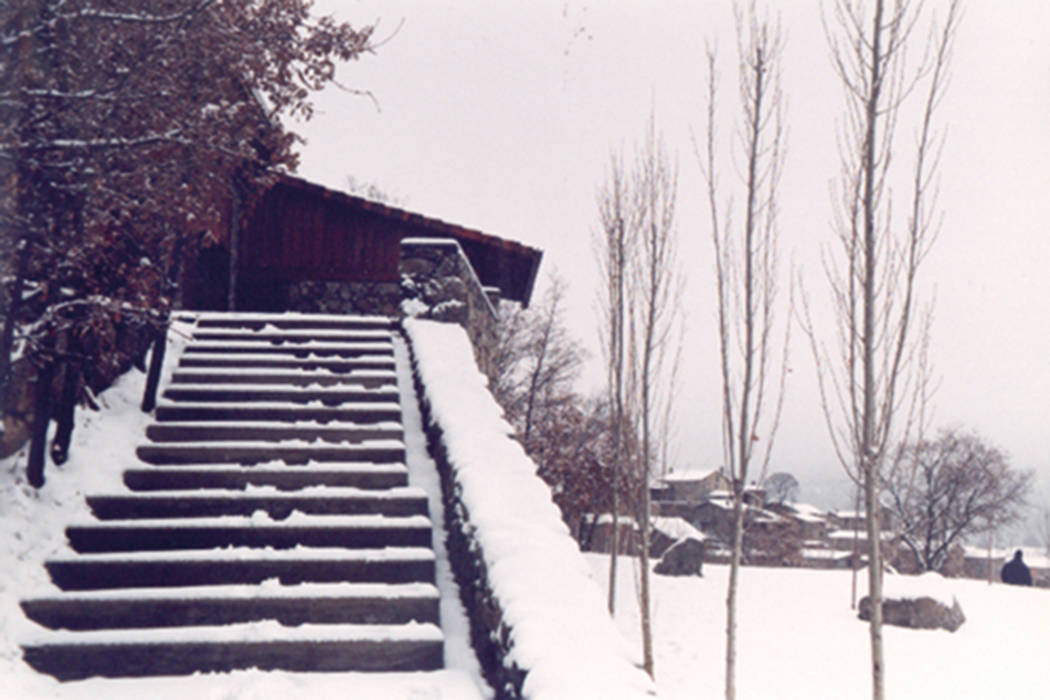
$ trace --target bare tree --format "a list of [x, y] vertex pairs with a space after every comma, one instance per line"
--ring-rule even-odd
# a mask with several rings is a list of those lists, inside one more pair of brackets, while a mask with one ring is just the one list
[[[599, 296], [599, 306], [602, 312], [603, 324], [599, 331], [606, 363], [612, 438], [610, 465], [612, 483], [616, 483], [618, 472], [628, 469], [633, 460], [629, 448], [631, 392], [627, 353], [628, 315], [629, 255], [634, 248], [636, 236], [635, 213], [631, 200], [631, 192], [622, 155], [613, 155], [610, 159], [605, 181], [598, 194], [600, 232], [595, 237], [594, 246], [602, 280]], [[615, 613], [615, 601], [620, 505], [617, 490], [613, 489], [610, 503], [612, 519], [608, 597], [608, 612]]]
[[493, 392], [527, 448], [540, 413], [577, 399], [573, 386], [586, 354], [576, 339], [571, 336], [564, 319], [564, 303], [568, 283], [561, 277], [553, 273], [540, 303], [529, 310], [507, 304], [502, 308], [497, 346], [493, 359]]
[[777, 472], [770, 475], [765, 479], [764, 484], [766, 491], [766, 501], [771, 503], [782, 504], [797, 497], [799, 489], [799, 482], [794, 476], [786, 472]]
[[650, 606], [649, 546], [651, 523], [649, 484], [653, 465], [659, 457], [658, 404], [668, 341], [675, 327], [680, 285], [676, 259], [677, 246], [675, 222], [675, 209], [677, 193], [677, 166], [671, 159], [655, 130], [655, 119], [651, 115], [646, 143], [639, 156], [635, 176], [639, 230], [638, 254], [634, 257], [637, 280], [631, 295], [637, 321], [636, 358], [639, 389], [637, 414], [639, 418], [638, 522], [640, 538], [640, 601], [644, 667], [650, 676], [654, 676]]
[[[603, 279], [599, 300], [603, 315], [601, 335], [608, 372], [609, 403], [613, 435], [612, 462], [616, 471], [626, 471], [635, 487], [627, 511], [634, 515], [640, 532], [640, 599], [644, 665], [651, 677], [654, 667], [650, 614], [648, 544], [650, 529], [649, 476], [665, 452], [660, 436], [665, 436], [674, 393], [665, 381], [667, 353], [678, 319], [677, 295], [681, 284], [676, 259], [675, 207], [677, 191], [677, 170], [655, 130], [655, 118], [651, 117], [646, 142], [638, 152], [633, 169], [628, 173], [621, 156], [613, 156], [598, 198], [601, 231], [594, 244]], [[612, 502], [613, 521], [609, 581], [609, 610], [613, 613], [618, 541], [618, 518], [622, 504], [614, 488]], [[610, 483], [619, 483], [615, 473]]]
[[[744, 541], [745, 515], [744, 492], [756, 468], [763, 479], [779, 422], [787, 360], [787, 329], [781, 347], [777, 347], [779, 257], [777, 215], [777, 190], [784, 158], [783, 97], [781, 82], [782, 41], [778, 24], [759, 16], [754, 1], [745, 7], [735, 6], [738, 50], [737, 74], [740, 106], [739, 127], [744, 168], [740, 185], [745, 203], [741, 225], [735, 224], [729, 202], [722, 206], [716, 152], [716, 55], [712, 48], [707, 49], [708, 77], [706, 151], [696, 154], [706, 180], [716, 267], [720, 359], [722, 382], [722, 432], [724, 468], [731, 485], [733, 508], [730, 568], [727, 596], [725, 698], [735, 698], [737, 591]], [[771, 400], [771, 389], [778, 389]]]
[[954, 430], [945, 430], [934, 440], [925, 440], [902, 447], [898, 468], [888, 479], [886, 492], [889, 503], [896, 518], [902, 542], [912, 554], [921, 570], [942, 570], [953, 545], [971, 536], [987, 533], [995, 528], [1017, 522], [1023, 517], [1026, 498], [1033, 480], [1032, 473], [1012, 469], [1005, 454], [975, 434]]
[[527, 359], [522, 438], [526, 444], [530, 441], [536, 411], [552, 407], [564, 402], [572, 395], [571, 390], [584, 359], [584, 353], [578, 342], [570, 336], [564, 321], [564, 300], [567, 284], [564, 278], [552, 276], [551, 283], [533, 317], [535, 321], [529, 325], [527, 337]]
[[[907, 440], [922, 425], [928, 390], [925, 360], [931, 312], [919, 306], [918, 271], [936, 236], [934, 173], [944, 141], [933, 128], [933, 115], [947, 85], [950, 49], [960, 13], [958, 0], [950, 0], [945, 19], [932, 22], [923, 58], [917, 66], [908, 62], [915, 39], [915, 29], [925, 10], [922, 0], [834, 0], [831, 22], [824, 20], [831, 56], [845, 93], [846, 117], [839, 139], [842, 164], [836, 196], [838, 247], [824, 259], [836, 316], [839, 352], [834, 356], [816, 338], [807, 304], [805, 323], [818, 366], [822, 401], [834, 447], [846, 471], [861, 485], [867, 522], [869, 594], [873, 610], [869, 624], [873, 698], [884, 698], [884, 664], [882, 634], [882, 572], [878, 516], [880, 486], [889, 467], [888, 447]], [[896, 136], [908, 97], [915, 93], [926, 96], [917, 120], [908, 205], [902, 218], [893, 207], [892, 164], [901, 162]]]

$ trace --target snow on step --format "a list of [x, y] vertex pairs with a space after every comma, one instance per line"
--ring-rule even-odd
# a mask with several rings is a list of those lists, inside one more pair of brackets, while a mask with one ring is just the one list
[[400, 404], [383, 402], [353, 403], [343, 403], [337, 406], [328, 406], [318, 403], [305, 405], [279, 402], [254, 402], [249, 405], [233, 402], [181, 402], [160, 401], [155, 411], [157, 421], [198, 421], [207, 420], [240, 421], [247, 420], [295, 422], [302, 421], [326, 422], [331, 421], [363, 423], [400, 420]]
[[169, 675], [251, 668], [303, 671], [403, 671], [434, 670], [443, 666], [443, 639], [440, 629], [432, 623], [410, 623], [399, 625], [302, 625], [298, 627], [286, 627], [272, 621], [219, 626], [77, 632], [48, 631], [23, 647], [25, 660], [37, 669], [63, 680], [71, 680], [98, 675], [114, 677]]
[[268, 328], [258, 330], [233, 328], [197, 330], [193, 332], [194, 341], [223, 341], [306, 344], [321, 342], [331, 343], [336, 342], [362, 343], [381, 342], [390, 342], [390, 330], [353, 329], [349, 330], [337, 329], [317, 329], [313, 328], [300, 330]]
[[338, 342], [318, 341], [290, 344], [278, 344], [258, 342], [195, 341], [185, 348], [184, 354], [208, 353], [213, 354], [278, 354], [291, 355], [302, 358], [331, 356], [352, 357], [363, 355], [393, 355], [392, 342], [388, 340], [384, 342]]
[[361, 583], [281, 585], [275, 581], [266, 581], [257, 586], [238, 585], [69, 592], [22, 601], [21, 605], [28, 618], [49, 629], [87, 630], [184, 626], [199, 624], [213, 625], [271, 619], [286, 625], [321, 623], [399, 624], [414, 621], [439, 623], [439, 593], [434, 585], [426, 583], [372, 584]]
[[260, 352], [231, 355], [203, 352], [199, 352], [180, 357], [179, 366], [186, 368], [213, 367], [248, 370], [257, 368], [310, 369], [324, 370], [336, 373], [354, 372], [364, 369], [393, 369], [394, 363], [392, 355], [363, 355], [352, 358], [312, 357], [301, 358], [287, 355]]
[[203, 442], [151, 443], [138, 446], [136, 453], [140, 460], [152, 464], [194, 464], [205, 462], [257, 463], [264, 461], [280, 460], [288, 464], [304, 464], [308, 462], [403, 462], [405, 455], [404, 445], [401, 441], [387, 440], [367, 441], [353, 444], [314, 443], [296, 440], [276, 443], [227, 442]]
[[412, 487], [396, 487], [385, 490], [371, 490], [342, 487], [306, 487], [293, 494], [271, 490], [260, 493], [263, 489], [252, 488], [250, 492], [212, 493], [177, 491], [157, 491], [138, 494], [97, 494], [88, 496], [87, 501], [95, 517], [104, 520], [139, 518], [174, 518], [225, 515], [250, 515], [258, 511], [267, 512], [272, 519], [282, 519], [296, 512], [312, 514], [355, 514], [370, 513], [386, 515], [427, 515], [428, 507], [425, 493], [420, 489]]
[[358, 385], [369, 388], [396, 385], [396, 375], [392, 370], [378, 369], [357, 369], [345, 372], [335, 372], [329, 369], [318, 370], [229, 367], [220, 369], [211, 368], [191, 369], [175, 369], [172, 378], [172, 385], [193, 384], [264, 384], [268, 385], [323, 386]]
[[275, 521], [259, 511], [258, 517], [222, 516], [213, 518], [145, 519], [71, 524], [66, 529], [67, 540], [76, 552], [169, 551], [238, 546], [283, 548], [304, 547], [329, 547], [356, 548], [427, 546], [431, 544], [432, 524], [427, 516], [335, 515], [308, 515], [297, 513], [284, 520]]
[[94, 590], [112, 588], [160, 587], [258, 583], [275, 578], [286, 585], [308, 582], [377, 582], [381, 583], [434, 582], [434, 551], [425, 547], [391, 547], [367, 549], [297, 547], [286, 549], [229, 547], [220, 549], [184, 550], [173, 552], [86, 553], [49, 560], [45, 563], [55, 585], [64, 590]]
[[346, 402], [368, 403], [396, 401], [398, 396], [396, 387], [384, 386], [377, 388], [349, 388], [337, 386], [308, 386], [310, 387], [237, 384], [175, 384], [164, 390], [162, 395], [165, 399], [175, 401], [211, 401], [228, 402], [285, 401], [300, 404], [318, 401], [326, 405], [334, 405]]
[[306, 314], [295, 312], [266, 313], [262, 312], [213, 312], [202, 311], [187, 313], [176, 313], [177, 319], [193, 323], [202, 328], [231, 328], [251, 327], [262, 328], [269, 326], [276, 328], [369, 328], [388, 329], [393, 326], [391, 319], [385, 316], [378, 316], [331, 314]]
[[408, 474], [404, 464], [352, 464], [330, 463], [322, 467], [309, 463], [289, 469], [289, 465], [273, 466], [261, 465], [251, 466], [218, 464], [169, 467], [147, 467], [124, 470], [124, 483], [134, 491], [150, 491], [174, 489], [246, 489], [252, 487], [273, 487], [286, 490], [298, 489], [310, 486], [338, 486], [365, 489], [380, 489], [408, 485]]
[[362, 443], [367, 441], [388, 440], [402, 441], [404, 428], [394, 421], [376, 424], [345, 422], [322, 424], [311, 422], [306, 424], [281, 422], [239, 421], [220, 422], [210, 421], [169, 421], [148, 426], [146, 434], [149, 439], [159, 442], [173, 441], [190, 442], [214, 440], [229, 441], [234, 439], [271, 441], [296, 440]]

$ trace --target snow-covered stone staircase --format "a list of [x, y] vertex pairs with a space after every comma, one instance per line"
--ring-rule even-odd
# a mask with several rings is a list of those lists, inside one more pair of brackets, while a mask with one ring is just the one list
[[398, 671], [439, 669], [443, 664], [431, 523], [423, 490], [409, 487], [390, 320], [379, 318], [205, 313], [196, 318], [193, 338], [183, 353], [137, 454], [141, 464], [124, 472], [125, 492], [88, 496], [94, 519], [67, 527], [70, 554], [45, 564], [60, 593], [22, 602], [26, 615], [47, 629], [23, 647], [27, 663], [60, 679], [185, 674], [256, 667], [300, 671]]

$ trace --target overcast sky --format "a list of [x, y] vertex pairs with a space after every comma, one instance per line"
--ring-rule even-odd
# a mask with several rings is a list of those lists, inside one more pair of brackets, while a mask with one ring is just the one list
[[[712, 255], [702, 182], [689, 136], [704, 129], [704, 41], [718, 43], [724, 93], [732, 91], [735, 42], [730, 1], [628, 2], [325, 0], [316, 9], [358, 23], [379, 21], [378, 37], [389, 38], [373, 55], [340, 69], [339, 78], [348, 87], [370, 91], [378, 102], [332, 89], [319, 97], [317, 118], [295, 128], [307, 138], [299, 174], [334, 188], [345, 189], [348, 175], [386, 190], [406, 208], [544, 249], [542, 274], [555, 269], [570, 281], [570, 326], [596, 357], [584, 384], [596, 387], [601, 375], [596, 336], [595, 288], [597, 277], [591, 242], [596, 220], [595, 196], [612, 148], [630, 152], [644, 136], [651, 106], [668, 148], [678, 156], [680, 258], [688, 280], [684, 305], [688, 318], [686, 362], [679, 399], [678, 460], [682, 468], [712, 468], [721, 465]], [[971, 427], [1010, 453], [1016, 466], [1038, 470], [1043, 500], [1050, 504], [1050, 457], [1047, 420], [1050, 415], [1050, 231], [1050, 128], [1050, 4], [1042, 0], [969, 0], [956, 43], [951, 86], [938, 116], [949, 131], [939, 182], [943, 230], [924, 271], [925, 294], [936, 297], [932, 354], [939, 385], [933, 425]], [[830, 65], [818, 1], [778, 1], [786, 42], [783, 75], [788, 100], [789, 152], [781, 191], [781, 238], [787, 254], [794, 256], [812, 298], [826, 299], [828, 287], [819, 263], [820, 248], [831, 241], [829, 186], [839, 167], [834, 135], [844, 100]], [[783, 424], [771, 466], [814, 483], [840, 477], [814, 389], [812, 357], [800, 341], [795, 343]], [[913, 128], [902, 124], [902, 146], [912, 142]]]

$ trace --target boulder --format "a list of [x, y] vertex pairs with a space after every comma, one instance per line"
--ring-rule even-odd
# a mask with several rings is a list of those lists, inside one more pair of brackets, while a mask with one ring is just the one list
[[684, 538], [679, 540], [666, 550], [661, 559], [654, 569], [657, 574], [676, 576], [687, 576], [691, 575], [702, 576], [702, 568], [704, 549], [703, 543], [695, 538]]
[[[966, 620], [958, 600], [952, 599], [952, 605], [925, 596], [914, 598], [884, 598], [882, 607], [884, 623], [914, 629], [944, 629], [954, 633]], [[858, 618], [862, 620], [870, 620], [871, 612], [871, 600], [866, 596], [860, 601]]]

